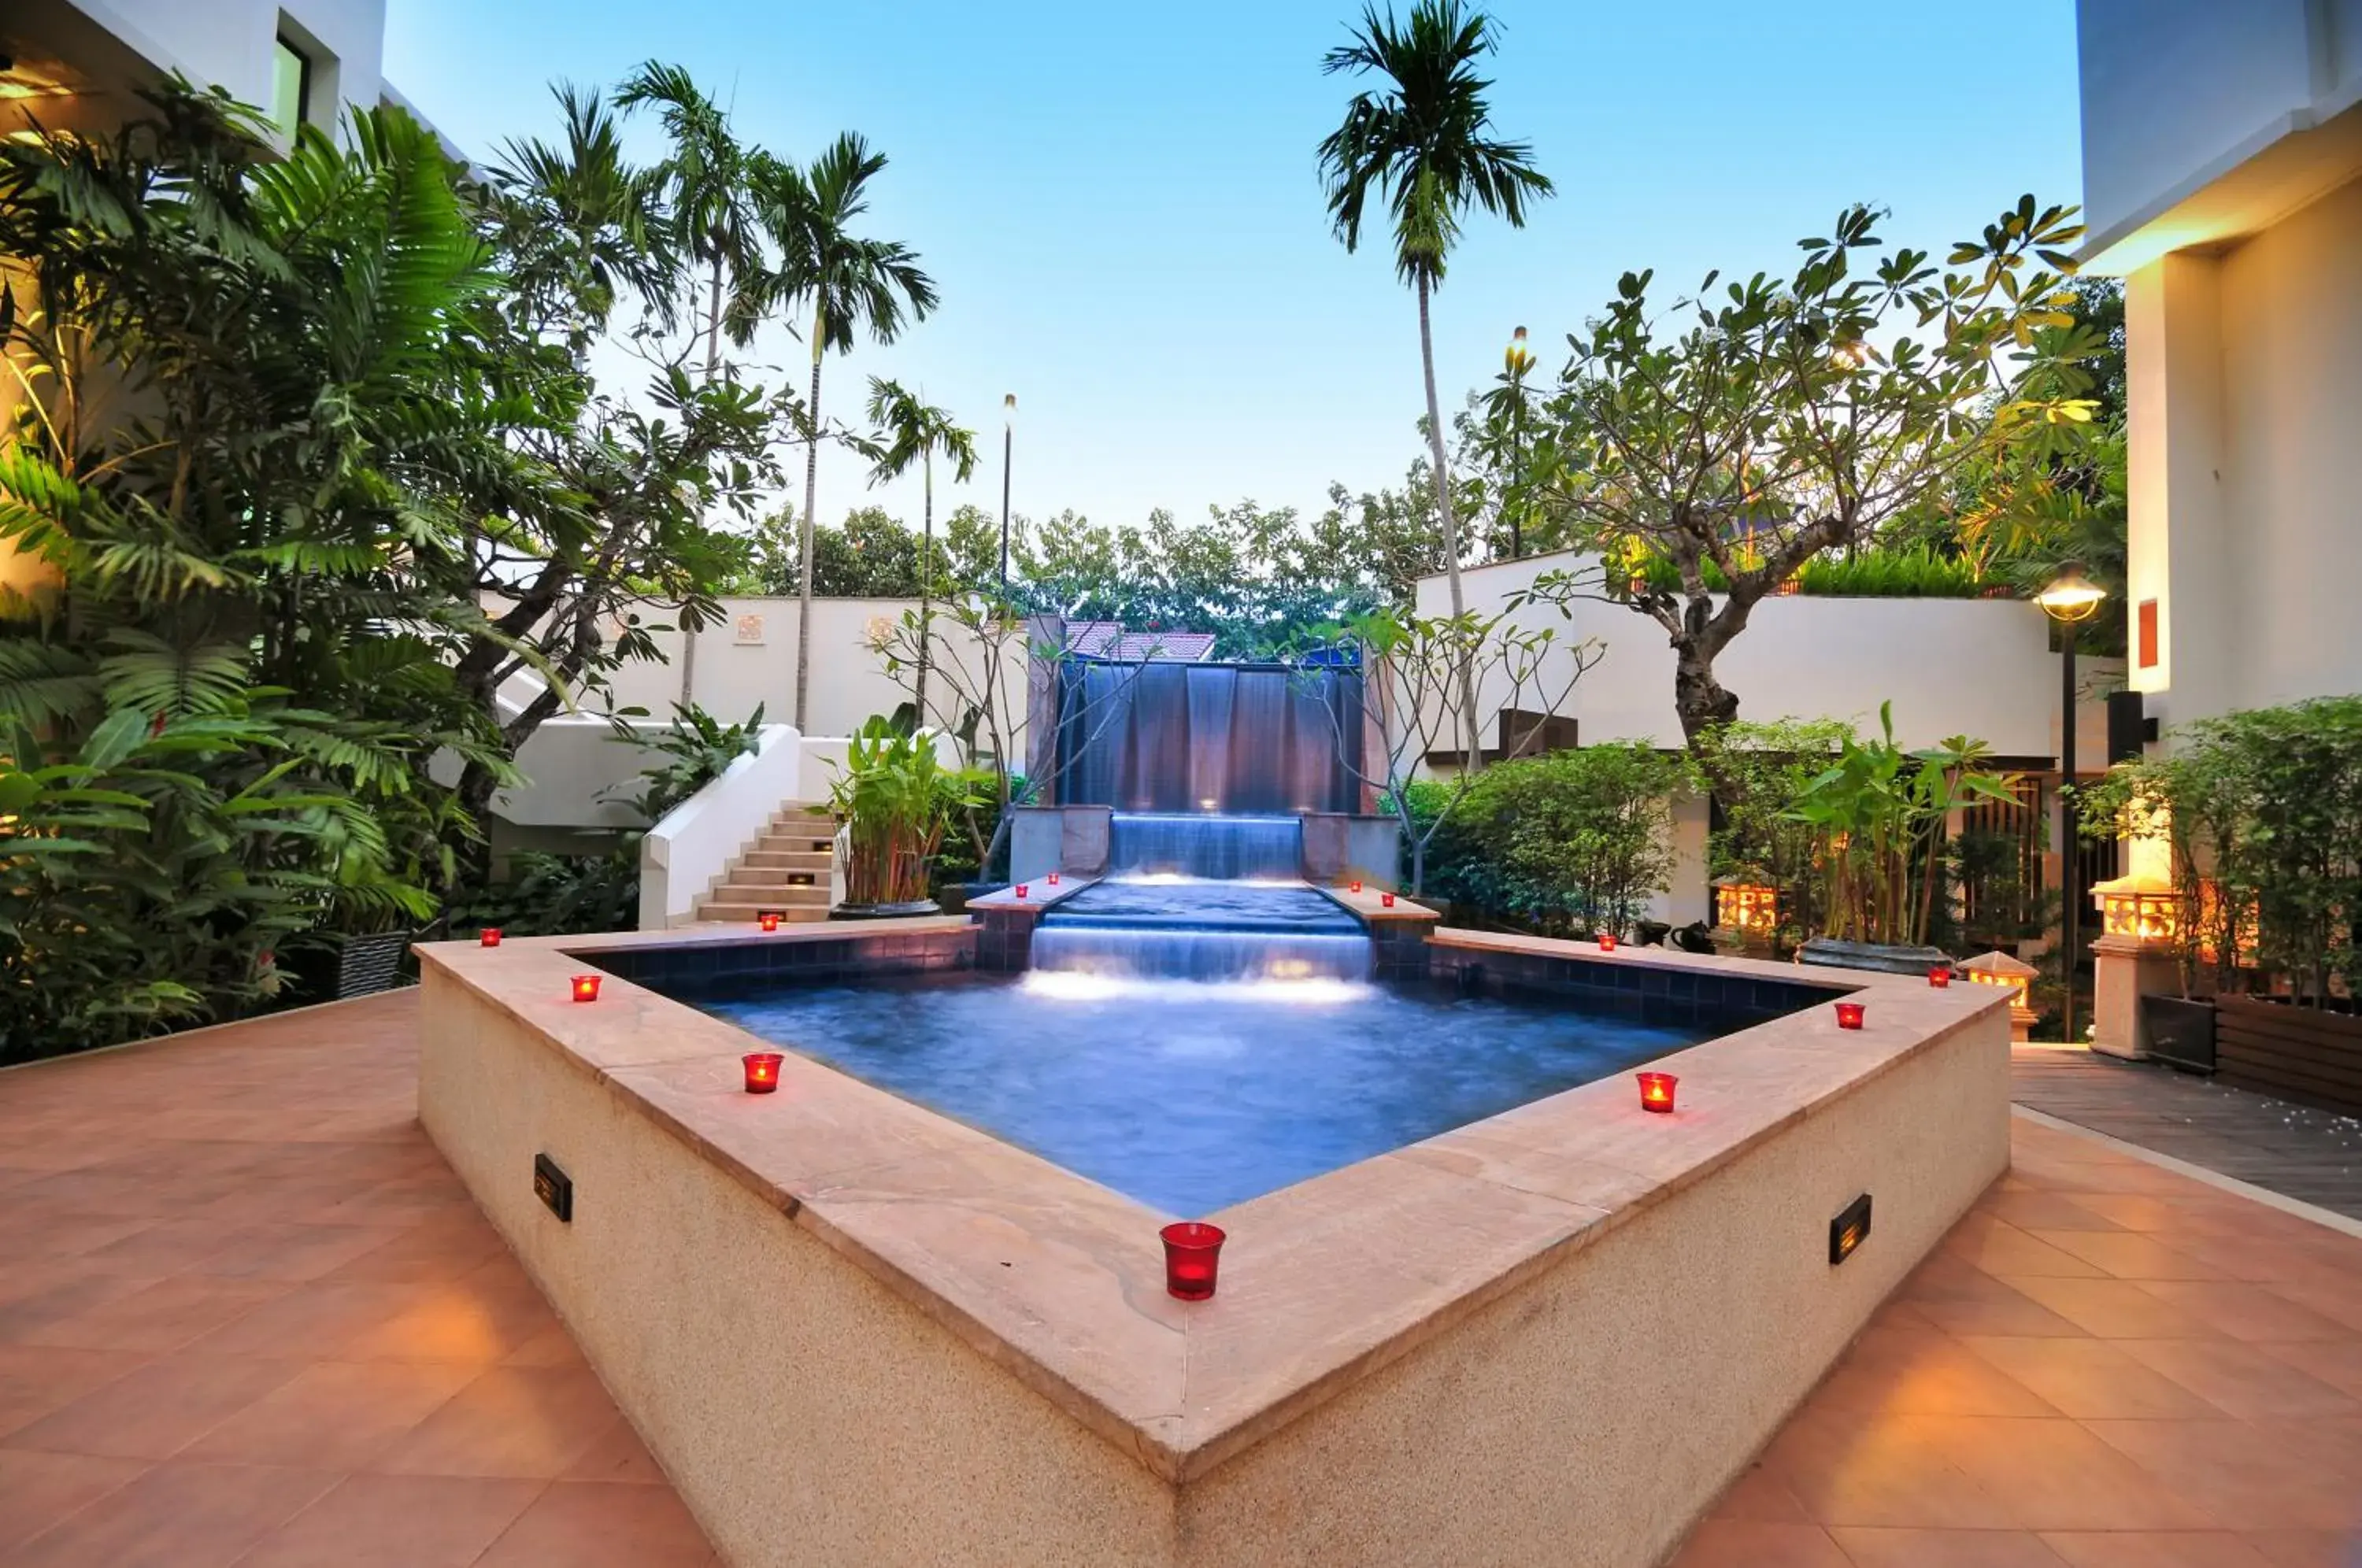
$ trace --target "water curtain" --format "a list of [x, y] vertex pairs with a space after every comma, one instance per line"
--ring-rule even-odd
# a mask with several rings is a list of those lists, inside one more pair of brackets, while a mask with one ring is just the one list
[[1356, 749], [1362, 738], [1363, 680], [1352, 669], [1297, 671], [1269, 665], [1078, 662], [1066, 668], [1061, 695], [1060, 750], [1073, 760], [1058, 788], [1059, 803], [1109, 805], [1122, 812], [1264, 814], [1358, 811], [1358, 785], [1340, 756], [1340, 734]]

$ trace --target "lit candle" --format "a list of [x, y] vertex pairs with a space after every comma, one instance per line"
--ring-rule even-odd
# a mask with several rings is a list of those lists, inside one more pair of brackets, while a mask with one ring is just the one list
[[1200, 1221], [1182, 1221], [1164, 1226], [1159, 1233], [1164, 1247], [1167, 1293], [1177, 1298], [1193, 1301], [1211, 1298], [1216, 1289], [1220, 1250], [1227, 1235], [1220, 1227]]
[[1048, 886], [1054, 887], [1060, 885], [1060, 873], [1054, 870], [1047, 874], [1045, 880]]
[[750, 1094], [767, 1094], [775, 1092], [778, 1085], [779, 1068], [783, 1059], [783, 1054], [772, 1052], [758, 1052], [745, 1055], [742, 1058], [745, 1073], [745, 1091]]
[[1864, 1027], [1865, 1012], [1865, 1004], [1855, 1001], [1839, 1001], [1834, 1004], [1839, 1028], [1847, 1030], [1860, 1030]]
[[1392, 891], [1381, 893], [1381, 902], [1383, 907], [1391, 908], [1396, 905], [1396, 896]]
[[571, 998], [578, 1002], [593, 1002], [599, 998], [602, 976], [596, 974], [584, 974], [571, 977]]
[[1363, 891], [1363, 883], [1358, 878], [1350, 883], [1349, 889], [1352, 893], [1360, 894]]
[[1937, 966], [1931, 968], [1928, 973], [1928, 981], [1931, 987], [1937, 988], [1948, 988], [1951, 977], [1951, 969], [1945, 966]]
[[501, 944], [502, 931], [497, 927], [484, 927], [480, 933], [480, 944], [485, 947], [496, 947]]
[[781, 917], [778, 911], [766, 911], [758, 913], [758, 923], [762, 932], [776, 932], [779, 927]]
[[1015, 897], [1020, 900], [1026, 900], [1029, 895], [1029, 884], [1016, 884], [1013, 890]]
[[1617, 950], [1617, 939], [1614, 933], [1602, 932], [1597, 938], [1597, 944], [1600, 950], [1606, 952], [1613, 952]]
[[1673, 1075], [1659, 1072], [1641, 1072], [1636, 1075], [1639, 1089], [1641, 1105], [1645, 1110], [1661, 1113], [1670, 1113], [1674, 1110], [1677, 1077]]

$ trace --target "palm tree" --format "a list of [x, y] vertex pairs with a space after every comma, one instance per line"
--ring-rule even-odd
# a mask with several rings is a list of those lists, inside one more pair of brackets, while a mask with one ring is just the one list
[[[712, 381], [719, 371], [721, 339], [726, 326], [734, 344], [748, 344], [760, 317], [752, 297], [762, 275], [761, 232], [755, 209], [754, 182], [764, 156], [739, 144], [723, 110], [703, 94], [684, 69], [651, 61], [643, 64], [617, 89], [614, 103], [625, 112], [646, 105], [657, 106], [672, 145], [654, 172], [665, 201], [663, 235], [674, 268], [703, 270], [708, 295], [701, 314], [706, 338], [705, 380]], [[679, 304], [668, 290], [664, 304], [668, 326]]]
[[[1334, 228], [1350, 253], [1357, 248], [1365, 205], [1374, 190], [1393, 217], [1396, 271], [1417, 292], [1429, 445], [1453, 616], [1464, 615], [1458, 536], [1435, 379], [1429, 302], [1471, 202], [1522, 228], [1527, 201], [1552, 193], [1551, 182], [1529, 165], [1529, 144], [1490, 139], [1489, 81], [1475, 74], [1476, 62], [1496, 48], [1497, 27], [1481, 11], [1465, 9], [1459, 0], [1416, 0], [1405, 26], [1370, 6], [1349, 43], [1331, 50], [1323, 60], [1324, 73], [1380, 74], [1390, 86], [1355, 94], [1339, 128], [1320, 142], [1319, 160]], [[1482, 767], [1473, 667], [1463, 659], [1459, 679], [1470, 768]]]
[[811, 368], [808, 405], [806, 497], [800, 526], [800, 569], [795, 722], [800, 730], [806, 721], [813, 574], [813, 534], [822, 361], [828, 349], [850, 350], [860, 328], [881, 345], [898, 337], [906, 319], [922, 320], [938, 303], [934, 286], [906, 245], [854, 236], [850, 226], [867, 208], [866, 184], [888, 162], [855, 133], [844, 133], [804, 171], [784, 163], [768, 162], [757, 185], [760, 217], [780, 254], [779, 265], [766, 283], [765, 299], [811, 305]]
[[922, 542], [920, 570], [920, 633], [914, 701], [921, 725], [927, 722], [927, 680], [931, 631], [931, 599], [935, 569], [932, 513], [933, 459], [940, 452], [952, 461], [956, 480], [965, 483], [971, 478], [977, 461], [973, 432], [956, 425], [947, 410], [929, 404], [897, 381], [871, 377], [867, 418], [885, 430], [890, 439], [874, 462], [872, 483], [902, 476], [915, 460], [922, 466], [924, 478]]
[[667, 288], [656, 235], [661, 192], [657, 171], [634, 166], [624, 152], [618, 121], [598, 92], [562, 83], [552, 85], [564, 121], [565, 136], [556, 145], [537, 138], [510, 139], [492, 168], [491, 215], [498, 226], [495, 240], [511, 258], [508, 273], [526, 324], [533, 330], [561, 328], [578, 365], [607, 326], [619, 298], [627, 290], [653, 305]]

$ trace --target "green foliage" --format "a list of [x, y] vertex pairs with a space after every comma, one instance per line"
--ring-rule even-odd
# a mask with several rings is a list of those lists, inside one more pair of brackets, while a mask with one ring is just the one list
[[[1986, 577], [1973, 561], [1924, 545], [1865, 549], [1852, 554], [1816, 556], [1799, 568], [1794, 579], [1797, 592], [1810, 596], [1840, 597], [1977, 598], [1994, 589], [2013, 590], [2012, 580]], [[1645, 591], [1676, 594], [1681, 589], [1680, 569], [1672, 558], [1661, 554], [1645, 555], [1632, 575], [1645, 583]], [[1720, 566], [1710, 560], [1704, 565], [1704, 580], [1710, 591], [1727, 592], [1730, 579]], [[1754, 564], [1742, 551], [1738, 558], [1744, 567]]]
[[[1483, 771], [1440, 826], [1429, 849], [1429, 887], [1434, 893], [1489, 916], [1550, 933], [1630, 931], [1653, 895], [1668, 888], [1674, 864], [1671, 813], [1672, 799], [1694, 786], [1695, 775], [1686, 760], [1636, 742], [1602, 745], [1501, 763]], [[1432, 781], [1419, 781], [1406, 790], [1414, 821], [1434, 823], [1451, 805], [1446, 789]]]
[[977, 809], [991, 797], [971, 792], [971, 776], [941, 767], [932, 734], [900, 731], [885, 717], [872, 716], [850, 740], [842, 775], [832, 786], [831, 807], [848, 825], [848, 852], [844, 871], [847, 904], [870, 905], [914, 902], [928, 897], [930, 865], [955, 815]]
[[725, 724], [699, 705], [677, 703], [666, 727], [652, 734], [634, 726], [630, 719], [641, 716], [638, 710], [627, 710], [611, 719], [614, 741], [657, 753], [664, 760], [640, 770], [636, 790], [625, 799], [651, 826], [720, 776], [740, 756], [756, 750], [764, 721], [764, 705], [758, 704], [745, 723]]
[[2087, 831], [2163, 834], [2174, 850], [2186, 961], [2207, 967], [2212, 989], [2243, 989], [2242, 958], [2291, 981], [2298, 993], [2319, 1001], [2333, 995], [2333, 979], [2351, 994], [2362, 981], [2362, 946], [2357, 946], [2357, 911], [2362, 911], [2362, 696], [2348, 696], [2232, 713], [2175, 731], [2170, 756], [2118, 765], [2100, 786], [2084, 791], [2083, 820]]
[[1871, 740], [1845, 737], [1833, 761], [1803, 787], [1789, 813], [1814, 832], [1824, 933], [1833, 938], [1877, 944], [1926, 944], [1945, 872], [1948, 813], [1977, 801], [2012, 799], [2007, 778], [1982, 768], [1990, 748], [1965, 736], [1950, 737], [1934, 747], [1907, 752], [1893, 741], [1891, 703], [1881, 706], [1882, 735]]
[[1712, 782], [1718, 819], [1708, 838], [1709, 871], [1716, 878], [1729, 876], [1778, 889], [1781, 926], [1779, 946], [1791, 946], [1820, 930], [1816, 864], [1820, 839], [1816, 828], [1793, 814], [1794, 801], [1856, 734], [1852, 725], [1840, 721], [1787, 719], [1768, 723], [1738, 721], [1706, 731], [1692, 749], [1701, 774]]

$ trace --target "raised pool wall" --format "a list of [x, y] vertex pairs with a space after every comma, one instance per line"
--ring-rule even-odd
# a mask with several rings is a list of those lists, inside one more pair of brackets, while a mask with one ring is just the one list
[[[1661, 1562], [1892, 1290], [2007, 1163], [2006, 1001], [1883, 976], [1813, 974], [1869, 1001], [1872, 1028], [1846, 1033], [1816, 1004], [1667, 1059], [1683, 1078], [1679, 1115], [1646, 1116], [1625, 1077], [1582, 1088], [1223, 1211], [1231, 1236], [1216, 1299], [1187, 1306], [1164, 1295], [1152, 1211], [977, 1132], [792, 1055], [778, 1096], [738, 1093], [743, 1032], [620, 977], [636, 968], [852, 973], [975, 962], [976, 926], [927, 921], [682, 940], [683, 933], [424, 948], [421, 1121], [546, 1293], [725, 1559], [735, 1563], [1564, 1563], [1637, 1568]], [[1699, 1005], [1709, 990], [1806, 988], [1793, 967], [1455, 933], [1403, 922], [1385, 934], [1485, 984], [1575, 988]], [[1843, 1267], [1827, 1262], [1828, 1221], [1862, 1191], [1875, 1195], [1873, 1234]], [[533, 1196], [533, 1156], [546, 1151], [573, 1178], [574, 1220], [562, 1225]], [[568, 1001], [565, 979], [590, 963], [614, 976], [595, 1005]]]

